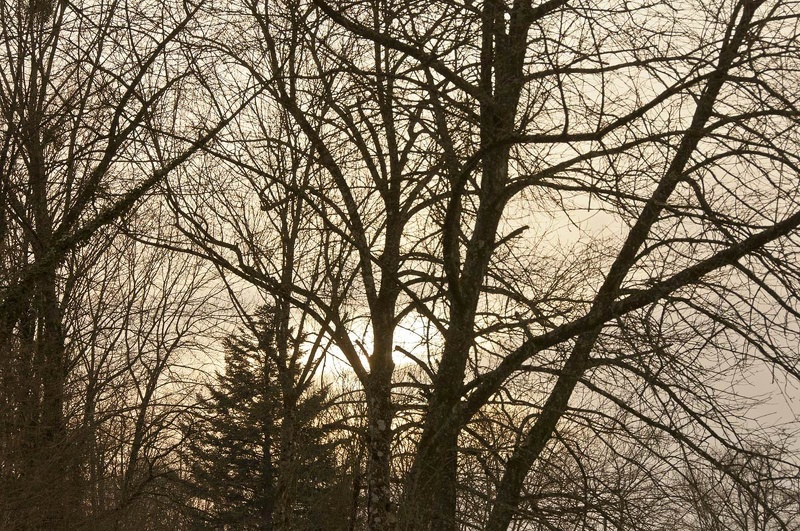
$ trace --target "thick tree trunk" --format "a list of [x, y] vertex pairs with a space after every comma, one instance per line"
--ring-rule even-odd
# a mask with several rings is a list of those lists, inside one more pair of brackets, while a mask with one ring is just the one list
[[[62, 322], [61, 303], [58, 291], [58, 264], [53, 263], [33, 278], [28, 293], [33, 299], [33, 309], [36, 322], [36, 332], [32, 354], [32, 364], [35, 375], [30, 397], [35, 400], [40, 396], [37, 428], [31, 431], [29, 444], [34, 453], [32, 480], [39, 485], [32, 500], [31, 509], [42, 529], [63, 529], [71, 513], [80, 506], [77, 484], [70, 484], [77, 458], [76, 450], [69, 446], [63, 412], [66, 371], [65, 341]], [[33, 256], [38, 263], [47, 263], [47, 257], [52, 250], [53, 220], [48, 205], [48, 183], [39, 131], [33, 128], [29, 148], [30, 159], [28, 168], [31, 186], [31, 200], [36, 236], [32, 243]]]
[[452, 424], [450, 417], [454, 406], [460, 402], [468, 355], [472, 344], [472, 329], [477, 301], [476, 292], [461, 292], [470, 299], [462, 304], [453, 307], [445, 348], [437, 375], [415, 461], [406, 483], [402, 507], [402, 530], [443, 530], [448, 531], [456, 529], [457, 472], [459, 426]]
[[457, 529], [456, 515], [457, 485], [457, 431], [439, 435], [435, 443], [421, 442], [420, 449], [406, 485], [401, 511], [400, 528], [406, 531], [452, 531]]
[[[372, 354], [369, 358], [370, 372], [365, 388], [368, 427], [367, 446], [368, 455], [367, 468], [367, 482], [368, 490], [367, 505], [368, 529], [372, 531], [391, 531], [397, 528], [397, 520], [391, 487], [392, 443], [393, 437], [392, 424], [395, 414], [392, 398], [392, 377], [394, 369], [393, 359], [395, 306], [399, 290], [391, 275], [396, 275], [400, 234], [395, 218], [388, 223], [386, 249], [380, 261], [383, 275], [380, 293], [372, 305], [374, 342]], [[391, 207], [387, 207], [389, 212], [397, 212]]]
[[391, 482], [391, 455], [393, 407], [391, 401], [391, 373], [381, 375], [375, 374], [371, 375], [372, 384], [367, 392], [368, 412], [368, 453], [367, 474], [368, 496], [367, 504], [368, 514], [368, 528], [372, 531], [387, 531], [396, 529], [396, 518], [392, 501]]
[[29, 515], [22, 520], [27, 522], [26, 529], [65, 529], [67, 522], [75, 520], [80, 498], [75, 470], [79, 456], [76, 449], [69, 444], [63, 411], [65, 376], [65, 351], [59, 301], [57, 294], [55, 270], [51, 271], [37, 277], [33, 292], [36, 330], [31, 351], [31, 379], [23, 384], [28, 386], [24, 393], [30, 413], [21, 444], [26, 450], [28, 465], [22, 475], [20, 488], [28, 495], [28, 500], [20, 500], [24, 506], [22, 513]]

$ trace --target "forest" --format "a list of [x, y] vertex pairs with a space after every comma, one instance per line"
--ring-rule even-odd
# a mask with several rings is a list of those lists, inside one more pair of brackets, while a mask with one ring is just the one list
[[800, 529], [800, 47], [800, 2], [793, 0], [2, 0], [0, 11], [0, 531], [182, 531], [199, 530], [352, 531], [796, 531]]

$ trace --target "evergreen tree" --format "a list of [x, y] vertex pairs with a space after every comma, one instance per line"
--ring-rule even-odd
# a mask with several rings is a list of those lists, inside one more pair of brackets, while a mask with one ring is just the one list
[[225, 342], [225, 372], [217, 375], [216, 383], [208, 387], [207, 412], [194, 428], [191, 442], [193, 489], [199, 509], [198, 527], [219, 529], [300, 530], [346, 528], [346, 522], [337, 523], [337, 515], [345, 515], [346, 509], [338, 510], [336, 499], [348, 500], [339, 494], [332, 443], [325, 441], [325, 431], [316, 421], [326, 406], [327, 396], [324, 389], [307, 390], [298, 384], [296, 376], [280, 359], [276, 341], [275, 326], [269, 306], [259, 312], [254, 338], [246, 334], [228, 337]]

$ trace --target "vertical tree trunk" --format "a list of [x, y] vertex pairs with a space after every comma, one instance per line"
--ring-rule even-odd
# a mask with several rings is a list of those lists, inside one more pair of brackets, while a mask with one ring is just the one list
[[368, 520], [368, 528], [372, 531], [384, 531], [396, 529], [396, 516], [392, 498], [391, 483], [392, 421], [394, 416], [391, 382], [394, 365], [392, 357], [393, 339], [393, 321], [394, 299], [380, 306], [373, 316], [373, 325], [374, 335], [373, 352], [369, 360], [371, 370], [365, 391], [367, 403], [368, 428], [367, 447], [368, 454], [367, 473], [368, 498], [367, 502]]
[[391, 530], [395, 528], [396, 518], [393, 511], [391, 489], [391, 444], [392, 434], [390, 426], [391, 418], [391, 405], [385, 396], [374, 396], [369, 399], [368, 442], [369, 457], [367, 467], [367, 481], [369, 486], [368, 511], [368, 529], [375, 531]]
[[75, 475], [77, 455], [76, 450], [69, 443], [63, 412], [65, 376], [65, 351], [60, 309], [56, 285], [56, 274], [54, 268], [36, 278], [35, 292], [36, 336], [31, 354], [33, 378], [28, 383], [27, 397], [35, 411], [23, 445], [31, 450], [27, 477], [24, 481], [24, 488], [30, 490], [28, 507], [33, 529], [63, 529], [72, 514], [79, 506], [80, 493]]
[[415, 461], [405, 487], [402, 510], [402, 530], [440, 530], [451, 531], [456, 529], [458, 442], [459, 428], [448, 421], [454, 406], [460, 402], [467, 358], [472, 342], [472, 329], [477, 298], [469, 295], [470, 300], [457, 305], [453, 305], [445, 349], [437, 375]]
[[[68, 443], [63, 413], [66, 372], [65, 340], [62, 326], [61, 303], [58, 291], [58, 262], [45, 267], [33, 278], [31, 291], [36, 325], [33, 354], [33, 366], [38, 382], [37, 388], [31, 390], [34, 397], [40, 397], [38, 427], [31, 434], [30, 444], [34, 451], [35, 460], [32, 480], [40, 483], [31, 508], [38, 517], [43, 529], [62, 529], [70, 512], [79, 508], [77, 486], [67, 481], [75, 467], [70, 462], [76, 458]], [[49, 205], [48, 180], [40, 127], [40, 114], [36, 94], [29, 102], [26, 130], [28, 137], [26, 148], [29, 158], [27, 166], [31, 190], [30, 199], [36, 237], [32, 241], [32, 254], [38, 263], [48, 263], [47, 259], [53, 248], [53, 220]], [[35, 78], [30, 86], [39, 87]]]
[[407, 484], [401, 509], [401, 529], [408, 531], [452, 531], [458, 529], [456, 520], [457, 480], [457, 430], [438, 434], [436, 442], [420, 442], [419, 450]]
[[[273, 443], [275, 428], [274, 417], [270, 411], [262, 410], [261, 425], [261, 461], [260, 480], [258, 487], [261, 492], [257, 492], [259, 520], [258, 528], [264, 531], [273, 531], [275, 527], [276, 490], [276, 473], [274, 464]], [[271, 360], [265, 357], [263, 361], [262, 372], [262, 397], [268, 396], [268, 390], [271, 384], [270, 366]]]
[[297, 399], [295, 389], [284, 386], [283, 411], [281, 417], [279, 466], [276, 479], [274, 519], [276, 529], [283, 530], [290, 528], [292, 514], [293, 496], [296, 491], [299, 470], [297, 469], [295, 441], [297, 433], [297, 425], [295, 413], [297, 405]]

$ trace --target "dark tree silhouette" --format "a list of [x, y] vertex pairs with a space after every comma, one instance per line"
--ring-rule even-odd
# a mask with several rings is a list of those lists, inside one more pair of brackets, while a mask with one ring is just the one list
[[[797, 345], [800, 340], [800, 186], [800, 10], [792, 0], [637, 0], [619, 3], [594, 0], [350, 0], [250, 0], [153, 3], [4, 2], [0, 16], [0, 286], [0, 471], [2, 526], [24, 529], [68, 528], [87, 514], [132, 511], [113, 525], [134, 527], [183, 472], [171, 457], [192, 433], [200, 492], [174, 501], [205, 510], [209, 525], [272, 527], [364, 525], [370, 530], [543, 529], [576, 528], [665, 529], [670, 521], [692, 526], [792, 528], [792, 475], [798, 455], [760, 442], [780, 435], [761, 421], [753, 387], [774, 389], [800, 380]], [[167, 299], [139, 306], [135, 278], [115, 294], [114, 259], [129, 252], [124, 235], [159, 252], [184, 253], [215, 271], [246, 331], [228, 341], [228, 370], [209, 393], [208, 410], [182, 436], [174, 428], [189, 410], [180, 357], [198, 306]], [[218, 288], [186, 281], [196, 273], [166, 269], [143, 284], [193, 285], [200, 300]], [[327, 398], [316, 393], [313, 381], [347, 373], [359, 387]], [[195, 351], [213, 351], [214, 332], [205, 329]], [[316, 473], [313, 486], [295, 473], [298, 462]], [[265, 299], [273, 308], [253, 317], [245, 312]], [[134, 257], [131, 272], [147, 270], [147, 260]]]
[[231, 335], [225, 342], [225, 371], [217, 375], [217, 382], [208, 388], [208, 398], [202, 419], [192, 426], [190, 434], [192, 474], [196, 495], [201, 499], [202, 517], [209, 529], [313, 530], [318, 529], [346, 529], [348, 522], [348, 496], [339, 495], [348, 488], [337, 472], [334, 452], [336, 441], [328, 438], [321, 420], [326, 407], [327, 393], [322, 389], [298, 389], [296, 375], [282, 374], [277, 359], [274, 310], [263, 308], [256, 322], [257, 339]]
[[[114, 253], [112, 224], [131, 214], [169, 174], [209, 142], [228, 122], [251, 93], [232, 98], [228, 107], [208, 108], [208, 94], [217, 83], [214, 69], [202, 67], [204, 54], [191, 46], [201, 13], [202, 2], [169, 2], [149, 5], [125, 1], [68, 2], [55, 0], [9, 1], [0, 4], [0, 308], [0, 415], [3, 427], [0, 431], [0, 490], [7, 493], [0, 502], [0, 524], [27, 529], [54, 529], [77, 526], [84, 509], [83, 454], [69, 397], [86, 386], [69, 387], [81, 374], [71, 348], [81, 332], [69, 318], [69, 308], [82, 304], [73, 290], [90, 276], [93, 263], [104, 250]], [[184, 105], [187, 92], [192, 94], [193, 106]]]
[[[747, 433], [745, 399], [727, 391], [746, 370], [774, 370], [790, 378], [800, 376], [792, 349], [797, 337], [796, 251], [800, 206], [792, 181], [798, 173], [797, 24], [796, 5], [780, 1], [602, 3], [590, 1], [391, 2], [368, 0], [343, 3], [243, 1], [236, 28], [252, 38], [246, 48], [219, 44], [265, 88], [260, 107], [211, 153], [237, 177], [235, 200], [189, 186], [177, 220], [200, 253], [228, 257], [221, 266], [306, 310], [338, 348], [363, 386], [369, 422], [369, 528], [454, 530], [466, 524], [502, 531], [519, 519], [545, 526], [558, 516], [526, 507], [526, 484], [555, 448], [565, 446], [556, 433], [578, 427], [624, 439], [648, 426], [669, 435], [674, 444], [714, 464], [713, 445], [738, 446]], [[304, 221], [322, 235], [309, 252], [328, 270], [294, 268], [292, 283], [281, 283], [249, 249], [266, 234], [238, 193], [248, 193], [267, 218], [281, 213], [280, 202], [262, 202], [263, 191], [276, 188], [303, 205]], [[527, 410], [520, 425], [506, 425], [510, 446], [499, 452], [484, 522], [467, 522], [460, 500], [471, 486], [458, 482], [465, 439], [497, 403]], [[297, 162], [289, 168], [265, 162], [274, 149]], [[224, 231], [230, 212], [246, 230]], [[410, 332], [422, 338], [416, 346], [402, 345]], [[397, 368], [401, 365], [420, 365], [420, 373]], [[611, 430], [607, 417], [625, 420]]]

